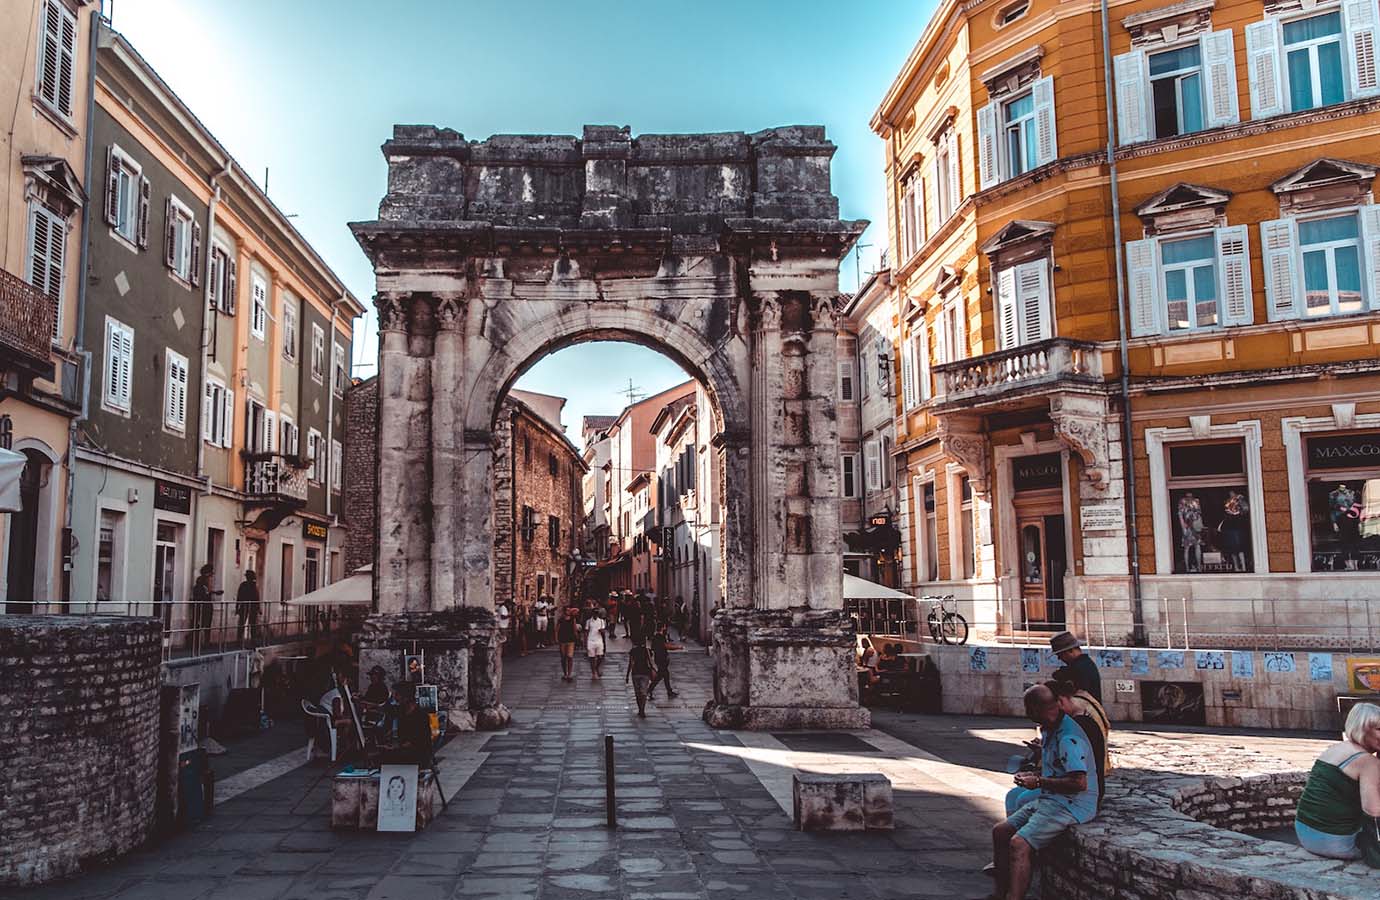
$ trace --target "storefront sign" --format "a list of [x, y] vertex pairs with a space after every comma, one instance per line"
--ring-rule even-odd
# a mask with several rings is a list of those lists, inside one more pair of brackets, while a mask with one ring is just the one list
[[171, 512], [186, 514], [190, 514], [191, 496], [191, 488], [186, 486], [155, 479], [154, 508]]
[[303, 535], [304, 539], [318, 541], [327, 541], [329, 529], [327, 525], [309, 520], [303, 520]]
[[1380, 468], [1380, 433], [1362, 433], [1308, 439], [1308, 465], [1311, 470], [1374, 468]]
[[1013, 487], [1016, 492], [1054, 488], [1062, 486], [1062, 472], [1061, 455], [1056, 452], [1013, 458], [1012, 463]]
[[891, 525], [891, 515], [890, 511], [872, 515], [869, 519], [868, 526], [872, 528], [879, 528]]
[[1080, 522], [1082, 531], [1106, 531], [1119, 530], [1125, 527], [1123, 506], [1114, 504], [1109, 505], [1087, 506], [1080, 507]]

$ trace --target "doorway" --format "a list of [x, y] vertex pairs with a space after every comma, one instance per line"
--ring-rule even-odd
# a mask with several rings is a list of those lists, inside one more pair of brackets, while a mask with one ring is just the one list
[[26, 463], [22, 471], [20, 485], [22, 511], [10, 514], [6, 602], [4, 611], [9, 614], [32, 614], [35, 608], [35, 598], [40, 498], [48, 462], [40, 453], [25, 449]]
[[1018, 513], [1017, 526], [1019, 557], [1019, 577], [1023, 609], [1021, 618], [1031, 630], [1063, 630], [1065, 618], [1063, 587], [1067, 566], [1067, 556], [1063, 514], [1036, 512]]
[[153, 590], [153, 615], [162, 622], [164, 647], [170, 646], [174, 603], [175, 603], [177, 568], [177, 525], [164, 521], [156, 521]]

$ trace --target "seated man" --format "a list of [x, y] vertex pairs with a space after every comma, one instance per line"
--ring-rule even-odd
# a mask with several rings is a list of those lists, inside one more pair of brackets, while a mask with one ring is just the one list
[[997, 900], [1022, 900], [1030, 884], [1034, 852], [1045, 847], [1071, 825], [1088, 822], [1096, 815], [1098, 792], [1097, 766], [1088, 738], [1078, 723], [1063, 711], [1054, 693], [1045, 685], [1037, 684], [1024, 693], [1025, 713], [1040, 727], [1041, 773], [1021, 772], [1014, 777], [1018, 787], [1040, 791], [1036, 797], [1019, 808], [993, 829], [993, 838]]
[[398, 682], [393, 688], [394, 696], [399, 707], [398, 735], [396, 742], [383, 748], [382, 762], [390, 764], [414, 764], [424, 769], [432, 765], [433, 742], [429, 718], [426, 712], [421, 710], [416, 700], [416, 685], [410, 682]]
[[892, 643], [888, 643], [883, 645], [879, 668], [883, 671], [896, 672], [905, 670], [905, 662], [900, 657], [901, 645]]

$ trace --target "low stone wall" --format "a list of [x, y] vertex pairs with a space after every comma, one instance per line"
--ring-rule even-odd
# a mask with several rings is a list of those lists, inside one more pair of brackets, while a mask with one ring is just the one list
[[[1265, 652], [1216, 649], [1178, 650], [1117, 647], [1091, 647], [1085, 649], [1100, 667], [1103, 705], [1114, 722], [1191, 722], [1191, 716], [1177, 717], [1169, 713], [1191, 714], [1195, 706], [1208, 726], [1339, 731], [1343, 723], [1336, 706], [1337, 695], [1347, 693], [1347, 654], [1324, 651]], [[945, 713], [1023, 716], [1022, 694], [1028, 685], [1051, 678], [1061, 664], [1045, 646], [970, 644], [965, 646], [924, 645], [941, 672]], [[1160, 692], [1169, 684], [1178, 710], [1167, 709]], [[1201, 686], [1201, 702], [1186, 692]]]
[[151, 618], [84, 616], [30, 616], [0, 615], [0, 885], [36, 884], [67, 876], [127, 853], [145, 842], [154, 824], [159, 739], [161, 623]]
[[1042, 897], [1046, 900], [1230, 900], [1247, 897], [1275, 900], [1372, 900], [1380, 894], [1380, 875], [1360, 862], [1347, 864], [1314, 856], [1299, 848], [1226, 829], [1266, 830], [1292, 824], [1296, 802], [1307, 776], [1286, 764], [1243, 748], [1198, 750], [1183, 742], [1157, 741], [1137, 737], [1133, 751], [1114, 739], [1114, 767], [1098, 819], [1075, 828], [1046, 852], [1042, 860]]

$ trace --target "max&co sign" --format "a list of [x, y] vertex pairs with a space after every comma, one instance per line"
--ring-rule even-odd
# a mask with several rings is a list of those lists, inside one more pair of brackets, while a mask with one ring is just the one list
[[1380, 433], [1363, 433], [1307, 439], [1308, 467], [1313, 470], [1328, 470], [1362, 468], [1380, 468]]

